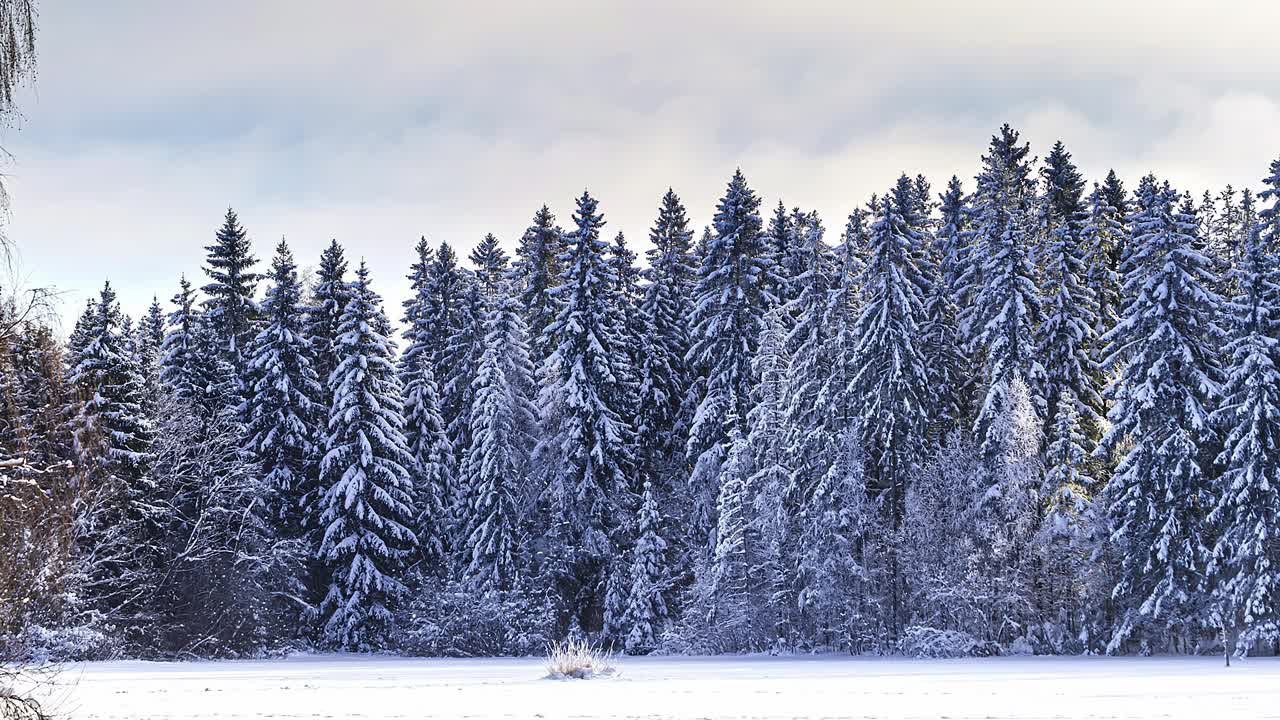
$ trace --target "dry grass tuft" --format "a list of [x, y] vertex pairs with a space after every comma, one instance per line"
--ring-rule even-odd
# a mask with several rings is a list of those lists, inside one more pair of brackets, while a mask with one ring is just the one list
[[615, 673], [611, 654], [580, 639], [572, 639], [562, 642], [554, 642], [549, 646], [547, 662], [548, 678], [555, 679], [589, 679], [595, 677], [609, 676]]

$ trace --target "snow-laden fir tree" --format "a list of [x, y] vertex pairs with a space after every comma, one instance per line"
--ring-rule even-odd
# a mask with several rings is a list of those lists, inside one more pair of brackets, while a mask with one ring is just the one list
[[262, 303], [264, 326], [250, 345], [246, 371], [248, 388], [248, 451], [258, 466], [266, 494], [264, 515], [281, 538], [294, 539], [302, 535], [304, 510], [317, 494], [320, 433], [319, 421], [328, 411], [318, 406], [317, 401], [322, 395], [312, 361], [310, 340], [302, 333], [302, 290], [293, 256], [283, 238], [277, 246], [269, 277], [271, 284]]
[[1095, 315], [1093, 333], [1095, 341], [1090, 349], [1095, 367], [1104, 353], [1104, 344], [1095, 340], [1115, 327], [1123, 303], [1120, 290], [1120, 280], [1115, 263], [1120, 249], [1125, 243], [1125, 209], [1112, 206], [1102, 185], [1095, 183], [1088, 197], [1088, 219], [1082, 231], [1081, 243], [1085, 266], [1084, 273], [1084, 283], [1094, 294]]
[[415, 545], [412, 479], [408, 470], [413, 461], [403, 436], [402, 389], [394, 370], [394, 342], [376, 331], [381, 313], [379, 296], [370, 288], [368, 272], [363, 262], [351, 287], [351, 298], [343, 312], [337, 343], [339, 363], [329, 382], [333, 398], [321, 471], [323, 490], [321, 521], [324, 527], [319, 556], [329, 573], [330, 585], [320, 607], [324, 642], [329, 646], [362, 651], [384, 646], [395, 608], [407, 590], [401, 578]]
[[1147, 175], [1139, 186], [1137, 208], [1129, 219], [1131, 230], [1123, 292], [1128, 300], [1119, 324], [1103, 340], [1108, 343], [1107, 365], [1120, 373], [1110, 389], [1115, 402], [1107, 417], [1112, 425], [1098, 451], [1123, 454], [1108, 489], [1113, 536], [1121, 557], [1120, 577], [1114, 595], [1122, 605], [1109, 650], [1121, 650], [1132, 639], [1171, 648], [1197, 630], [1202, 607], [1201, 580], [1208, 555], [1203, 516], [1212, 496], [1205, 454], [1213, 434], [1208, 415], [1219, 386], [1213, 358], [1223, 336], [1214, 323], [1220, 301], [1210, 288], [1215, 278], [1210, 273], [1210, 260], [1196, 250], [1194, 218], [1177, 211], [1178, 195], [1169, 185]]
[[[929, 376], [919, 327], [924, 316], [923, 293], [928, 286], [918, 265], [922, 236], [911, 220], [913, 213], [910, 180], [903, 174], [894, 190], [884, 197], [870, 234], [871, 256], [864, 281], [866, 301], [857, 322], [859, 340], [855, 352], [855, 370], [851, 382], [862, 430], [869, 484], [881, 491], [891, 530], [897, 531], [901, 525], [908, 479], [917, 471], [928, 421]], [[888, 591], [891, 632], [899, 631], [903, 612], [901, 605], [901, 580], [895, 564]]]
[[258, 311], [253, 297], [261, 276], [253, 271], [258, 259], [253, 256], [247, 234], [234, 211], [228, 207], [223, 224], [215, 234], [214, 244], [205, 247], [207, 254], [205, 272], [211, 281], [202, 288], [207, 298], [203, 303], [213, 338], [218, 351], [226, 356], [236, 370], [241, 372], [248, 346], [255, 335]]
[[[455, 461], [460, 464], [471, 442], [470, 431], [470, 420], [474, 399], [473, 382], [484, 348], [484, 322], [487, 299], [483, 288], [485, 283], [478, 274], [464, 268], [457, 270], [459, 279], [458, 296], [451, 313], [451, 323], [446, 332], [442, 356], [439, 363], [440, 371], [442, 417], [454, 451]], [[467, 489], [460, 485], [456, 491], [465, 497]], [[486, 262], [484, 256], [477, 260], [473, 252], [472, 262]], [[494, 271], [480, 268], [483, 273], [497, 275]]]
[[766, 314], [753, 369], [756, 379], [748, 421], [748, 433], [745, 439], [750, 469], [747, 487], [753, 533], [760, 539], [757, 555], [750, 572], [755, 581], [752, 603], [758, 618], [754, 624], [760, 634], [757, 640], [760, 646], [775, 644], [793, 647], [798, 638], [800, 581], [797, 573], [803, 500], [795, 490], [807, 484], [798, 481], [791, 468], [790, 442], [794, 434], [789, 423], [792, 405], [789, 393], [793, 386], [784, 307], [777, 307]]
[[448, 570], [447, 555], [453, 531], [448, 507], [455, 492], [455, 469], [453, 453], [440, 410], [439, 388], [435, 378], [434, 351], [441, 334], [437, 299], [432, 291], [432, 266], [435, 261], [435, 252], [422, 237], [415, 248], [417, 260], [411, 267], [410, 279], [412, 296], [404, 302], [403, 333], [407, 344], [398, 361], [398, 372], [403, 388], [406, 445], [413, 459], [410, 471], [413, 478], [416, 518], [414, 525], [423, 575], [440, 575]]
[[766, 310], [777, 302], [769, 290], [777, 281], [766, 240], [761, 233], [760, 200], [747, 184], [746, 178], [739, 169], [730, 181], [714, 217], [714, 232], [708, 239], [697, 282], [691, 324], [691, 347], [687, 357], [699, 376], [697, 403], [687, 443], [687, 456], [693, 468], [689, 483], [695, 504], [695, 514], [690, 520], [690, 533], [706, 536], [715, 526], [715, 508], [720, 460], [725, 457], [732, 416], [740, 426], [747, 416], [752, 378], [751, 367]]
[[654, 491], [663, 503], [673, 496], [672, 492], [684, 475], [684, 450], [689, 420], [686, 402], [692, 379], [686, 356], [689, 346], [688, 320], [692, 306], [690, 293], [696, 271], [691, 256], [692, 235], [684, 206], [670, 188], [664, 196], [649, 237], [653, 247], [647, 251], [648, 267], [644, 272], [645, 285], [638, 312], [644, 327], [638, 372], [637, 461], [640, 478], [654, 484]]
[[[624, 234], [619, 232], [609, 250], [608, 265], [612, 279], [612, 310], [615, 316], [613, 323], [618, 330], [620, 351], [626, 358], [621, 367], [627, 374], [622, 378], [625, 395], [618, 409], [620, 416], [625, 423], [634, 430], [638, 426], [640, 375], [639, 368], [643, 351], [644, 329], [643, 321], [639, 311], [640, 293], [640, 272], [635, 263], [636, 255], [627, 245]], [[638, 496], [641, 490], [642, 482], [633, 477], [631, 491]]]
[[[770, 295], [775, 298], [779, 305], [785, 305], [794, 299], [791, 293], [790, 282], [795, 273], [790, 265], [792, 254], [792, 246], [797, 236], [797, 231], [793, 223], [793, 215], [780, 200], [771, 216], [764, 233], [766, 253], [775, 270], [777, 280], [769, 289]], [[798, 207], [795, 215], [801, 215]]]
[[532, 222], [521, 238], [513, 267], [513, 273], [519, 305], [523, 311], [530, 338], [531, 359], [538, 366], [552, 350], [548, 345], [550, 338], [545, 329], [556, 319], [559, 309], [554, 292], [561, 271], [559, 257], [564, 248], [563, 232], [556, 224], [555, 216], [544, 204], [534, 215]]
[[481, 310], [482, 313], [488, 311], [499, 296], [509, 271], [510, 259], [492, 233], [486, 235], [470, 254], [469, 258], [473, 266], [480, 293], [485, 305]]
[[470, 420], [472, 441], [461, 468], [461, 480], [467, 491], [464, 556], [461, 560], [464, 581], [478, 592], [510, 591], [520, 584], [521, 562], [519, 551], [525, 526], [522, 517], [530, 475], [529, 458], [536, 436], [536, 409], [533, 403], [534, 377], [527, 344], [525, 326], [513, 299], [497, 294], [489, 300], [492, 307], [486, 314], [484, 348], [473, 385], [475, 398]]
[[705, 586], [705, 619], [709, 649], [717, 652], [762, 650], [757, 641], [760, 628], [754, 627], [753, 578], [751, 573], [756, 555], [751, 529], [753, 511], [748, 482], [751, 473], [750, 450], [731, 410], [727, 449], [720, 467], [713, 551], [706, 572], [708, 580]]
[[672, 583], [668, 571], [667, 544], [662, 535], [663, 522], [652, 483], [646, 479], [643, 487], [635, 534], [636, 540], [632, 553], [627, 600], [623, 623], [626, 630], [624, 648], [628, 654], [643, 655], [655, 650], [669, 623], [669, 608], [665, 597]]
[[968, 231], [969, 213], [965, 194], [958, 178], [952, 175], [945, 193], [940, 196], [940, 219], [930, 247], [931, 259], [937, 269], [936, 278], [930, 284], [924, 299], [924, 313], [920, 330], [924, 343], [923, 348], [934, 394], [930, 411], [932, 434], [941, 440], [958, 427], [969, 412], [972, 373], [959, 328], [962, 305], [970, 296], [963, 282], [964, 274], [970, 259], [972, 234]]
[[341, 316], [351, 296], [351, 292], [346, 278], [348, 266], [342, 246], [334, 238], [322, 253], [312, 288], [310, 303], [305, 312], [304, 334], [311, 342], [314, 368], [322, 388], [322, 395], [316, 399], [320, 407], [326, 409], [332, 405], [332, 396], [329, 386], [330, 378], [338, 363], [337, 343], [340, 334]]
[[866, 494], [865, 457], [862, 447], [862, 430], [857, 422], [851, 422], [833, 440], [832, 462], [815, 484], [804, 508], [799, 543], [797, 603], [802, 621], [801, 630], [804, 637], [821, 646], [853, 652], [865, 651], [874, 647], [880, 619], [874, 609], [873, 580], [869, 571], [873, 554], [868, 550], [873, 538], [882, 537], [874, 506]]
[[1086, 282], [1086, 255], [1081, 237], [1088, 218], [1083, 202], [1084, 182], [1061, 142], [1055, 144], [1041, 172], [1045, 185], [1039, 211], [1040, 230], [1044, 235], [1043, 257], [1045, 294], [1044, 318], [1039, 330], [1039, 354], [1045, 367], [1046, 414], [1044, 419], [1047, 433], [1046, 530], [1059, 539], [1069, 530], [1074, 530], [1085, 501], [1083, 490], [1092, 485], [1084, 464], [1101, 423], [1102, 399], [1096, 384], [1100, 379], [1092, 357], [1095, 338], [1097, 298]]
[[137, 356], [144, 383], [144, 389], [142, 402], [144, 414], [150, 417], [154, 417], [156, 401], [160, 393], [161, 375], [161, 367], [164, 353], [163, 346], [166, 333], [165, 315], [157, 297], [153, 296], [152, 301], [139, 323], [137, 331]]
[[974, 212], [976, 247], [981, 259], [981, 285], [968, 321], [975, 332], [973, 340], [985, 358], [985, 376], [981, 392], [983, 396], [975, 425], [978, 443], [991, 458], [1004, 452], [993, 444], [992, 423], [1004, 410], [1012, 380], [1019, 377], [1030, 388], [1036, 413], [1043, 416], [1044, 370], [1036, 351], [1035, 332], [1042, 313], [1039, 292], [1032, 263], [1031, 210], [1033, 190], [1028, 159], [1029, 145], [1019, 143], [1019, 134], [1005, 124], [991, 142], [988, 154], [983, 157], [983, 170], [978, 176]]
[[176, 307], [167, 317], [168, 329], [161, 347], [161, 379], [167, 387], [188, 403], [194, 402], [198, 387], [204, 383], [199, 376], [199, 351], [198, 332], [199, 314], [196, 308], [196, 296], [190, 283], [184, 276], [180, 281], [180, 290], [170, 301]]
[[784, 307], [783, 316], [792, 325], [786, 340], [786, 350], [790, 360], [784, 438], [790, 475], [785, 495], [786, 513], [792, 517], [798, 516], [819, 481], [833, 462], [834, 435], [840, 431], [835, 425], [836, 415], [826, 402], [831, 398], [823, 391], [828, 387], [828, 376], [835, 364], [827, 319], [833, 280], [834, 264], [830, 249], [823, 239], [823, 227], [816, 213], [794, 216], [792, 222], [797, 234], [791, 249], [793, 269], [790, 281], [792, 301]]
[[1261, 199], [1270, 202], [1240, 248], [1232, 284], [1238, 293], [1227, 306], [1232, 338], [1226, 349], [1227, 364], [1221, 402], [1211, 418], [1225, 436], [1224, 448], [1217, 462], [1223, 468], [1208, 521], [1219, 532], [1208, 566], [1214, 609], [1223, 628], [1226, 651], [1246, 654], [1251, 647], [1280, 638], [1280, 338], [1280, 273], [1276, 253], [1280, 234], [1280, 160], [1272, 162]]
[[599, 237], [604, 221], [595, 198], [585, 191], [578, 201], [573, 220], [576, 229], [565, 238], [569, 246], [562, 257], [563, 271], [556, 296], [563, 309], [548, 329], [554, 339], [554, 350], [545, 362], [542, 374], [551, 384], [544, 386], [540, 404], [544, 434], [539, 453], [550, 476], [546, 493], [550, 506], [552, 534], [568, 576], [557, 579], [571, 613], [586, 631], [601, 627], [605, 586], [617, 548], [614, 541], [621, 521], [620, 511], [630, 505], [633, 461], [631, 439], [633, 430], [620, 417], [629, 393], [624, 381], [630, 374], [613, 304], [613, 278], [607, 261], [607, 244]]
[[68, 380], [76, 397], [72, 425], [82, 507], [76, 519], [78, 548], [85, 581], [75, 590], [97, 611], [126, 630], [145, 624], [140, 597], [156, 579], [155, 542], [161, 536], [153, 480], [148, 474], [154, 427], [142, 412], [143, 377], [123, 333], [124, 317], [115, 292], [108, 281], [78, 327], [82, 334], [68, 360], [72, 367]]

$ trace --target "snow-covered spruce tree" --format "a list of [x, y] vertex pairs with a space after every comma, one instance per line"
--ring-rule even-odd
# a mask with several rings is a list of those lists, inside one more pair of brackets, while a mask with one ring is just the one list
[[416, 246], [417, 262], [412, 265], [409, 277], [413, 294], [404, 304], [403, 333], [407, 344], [398, 361], [398, 374], [403, 387], [406, 445], [414, 461], [409, 469], [413, 478], [416, 518], [413, 528], [417, 534], [421, 574], [440, 577], [449, 571], [450, 540], [454, 533], [448, 506], [455, 492], [456, 471], [452, 449], [440, 411], [439, 388], [436, 381], [433, 358], [436, 343], [440, 337], [438, 304], [432, 290], [432, 266], [435, 260], [434, 252], [423, 237]]
[[1098, 453], [1123, 453], [1107, 491], [1115, 545], [1122, 561], [1114, 594], [1121, 606], [1108, 650], [1120, 651], [1136, 640], [1142, 648], [1178, 650], [1195, 635], [1203, 618], [1201, 582], [1207, 554], [1202, 517], [1211, 499], [1205, 454], [1212, 434], [1208, 413], [1219, 385], [1212, 357], [1222, 337], [1213, 320], [1221, 301], [1211, 290], [1210, 260], [1194, 249], [1194, 219], [1176, 211], [1177, 193], [1148, 175], [1138, 189], [1138, 207], [1129, 220], [1132, 233], [1123, 290], [1127, 303], [1119, 324], [1103, 340], [1108, 343], [1107, 365], [1120, 373], [1110, 389], [1115, 402], [1107, 417], [1113, 425], [1103, 439]]
[[1272, 162], [1261, 199], [1272, 201], [1241, 247], [1231, 283], [1239, 292], [1227, 307], [1233, 337], [1226, 351], [1228, 363], [1221, 401], [1212, 418], [1226, 438], [1218, 463], [1224, 470], [1215, 492], [1215, 503], [1207, 519], [1219, 533], [1207, 568], [1214, 609], [1222, 626], [1227, 653], [1246, 654], [1251, 647], [1280, 638], [1280, 338], [1280, 272], [1275, 251], [1280, 241], [1280, 159]]
[[800, 522], [800, 500], [791, 491], [796, 487], [790, 467], [789, 428], [791, 358], [787, 352], [785, 308], [777, 307], [767, 313], [753, 365], [756, 378], [745, 440], [749, 475], [746, 488], [749, 531], [758, 539], [756, 555], [749, 570], [752, 579], [750, 603], [753, 609], [751, 645], [762, 648], [778, 645], [789, 649], [798, 644], [799, 579], [796, 573]]
[[833, 459], [806, 501], [799, 540], [798, 574], [801, 579], [797, 601], [803, 622], [802, 629], [808, 646], [863, 652], [880, 648], [882, 619], [874, 606], [873, 581], [870, 572], [874, 565], [873, 538], [882, 537], [875, 507], [866, 494], [865, 457], [862, 446], [862, 430], [856, 421], [846, 425], [834, 440]]
[[161, 388], [161, 367], [164, 353], [163, 346], [166, 332], [165, 315], [157, 297], [153, 297], [152, 301], [139, 323], [137, 334], [137, 357], [144, 384], [142, 404], [144, 414], [152, 418], [155, 413], [155, 403]]
[[620, 510], [629, 506], [633, 463], [631, 440], [633, 430], [619, 417], [629, 392], [623, 383], [630, 373], [612, 305], [612, 279], [600, 230], [604, 223], [596, 199], [584, 191], [573, 218], [576, 229], [566, 237], [568, 248], [562, 257], [563, 271], [556, 296], [563, 309], [548, 329], [554, 339], [554, 349], [544, 364], [543, 377], [551, 383], [545, 387], [539, 402], [545, 430], [538, 454], [550, 475], [546, 494], [550, 507], [551, 540], [556, 546], [547, 551], [559, 555], [556, 582], [572, 622], [589, 632], [602, 628], [605, 585], [618, 550], [614, 540], [621, 521]]
[[523, 311], [530, 339], [531, 358], [537, 367], [551, 351], [546, 328], [555, 320], [559, 310], [553, 291], [559, 280], [560, 271], [559, 256], [563, 251], [563, 232], [556, 224], [555, 216], [545, 204], [534, 215], [532, 222], [521, 238], [513, 267], [513, 276], [519, 304]]
[[969, 214], [965, 196], [960, 180], [953, 175], [945, 192], [940, 197], [940, 219], [930, 247], [930, 254], [937, 271], [935, 280], [930, 283], [924, 299], [924, 313], [920, 330], [934, 397], [930, 404], [931, 434], [942, 441], [970, 415], [972, 373], [959, 328], [963, 302], [970, 298], [963, 281], [971, 250], [969, 245], [972, 235], [968, 231]]
[[[638, 426], [640, 374], [639, 370], [645, 332], [643, 321], [639, 312], [640, 292], [639, 286], [640, 272], [635, 264], [636, 254], [628, 248], [623, 232], [619, 232], [609, 250], [608, 265], [613, 281], [613, 289], [611, 305], [615, 318], [613, 322], [618, 331], [620, 352], [625, 356], [621, 368], [626, 374], [621, 378], [624, 394], [618, 411], [623, 422], [633, 430]], [[640, 494], [643, 483], [633, 476], [630, 489], [637, 498]]]
[[513, 299], [495, 293], [485, 319], [484, 349], [473, 385], [475, 398], [471, 418], [472, 445], [468, 448], [461, 470], [462, 482], [469, 492], [462, 561], [464, 583], [481, 592], [510, 591], [520, 585], [521, 559], [519, 555], [524, 529], [523, 515], [529, 482], [529, 459], [536, 436], [536, 409], [533, 403], [534, 381], [524, 324]]
[[1090, 470], [1086, 464], [1101, 421], [1102, 401], [1097, 384], [1100, 379], [1091, 354], [1095, 343], [1097, 297], [1086, 283], [1086, 250], [1082, 237], [1088, 218], [1083, 202], [1084, 183], [1063, 144], [1056, 142], [1041, 172], [1044, 187], [1038, 213], [1046, 304], [1044, 320], [1039, 329], [1039, 352], [1046, 369], [1045, 462], [1047, 471], [1041, 496], [1047, 500], [1037, 550], [1043, 555], [1043, 599], [1038, 603], [1047, 622], [1066, 623], [1074, 607], [1077, 568], [1084, 528], [1080, 523], [1087, 506]]
[[503, 286], [509, 273], [509, 258], [492, 233], [486, 235], [472, 251], [469, 257], [473, 265], [476, 278], [484, 306], [481, 312], [487, 312], [501, 295]]
[[646, 480], [643, 487], [639, 513], [637, 517], [635, 537], [623, 625], [626, 629], [624, 648], [628, 654], [641, 655], [654, 651], [669, 625], [669, 607], [665, 597], [673, 583], [668, 571], [667, 544], [662, 535], [663, 523], [657, 498], [650, 481]]
[[[439, 364], [440, 372], [442, 417], [454, 452], [455, 461], [460, 465], [470, 443], [470, 415], [474, 400], [473, 383], [483, 350], [486, 298], [482, 289], [484, 282], [478, 274], [464, 268], [458, 268], [458, 297], [451, 314], [451, 323], [447, 331]], [[466, 497], [468, 489], [460, 484], [456, 490], [459, 499]], [[473, 252], [472, 261], [477, 262]]]
[[329, 382], [334, 399], [329, 415], [329, 431], [321, 471], [323, 491], [321, 521], [325, 527], [319, 554], [332, 579], [321, 607], [324, 642], [329, 646], [365, 651], [383, 647], [394, 608], [406, 591], [401, 579], [407, 561], [417, 542], [413, 530], [413, 484], [407, 468], [413, 463], [403, 435], [402, 390], [393, 365], [394, 343], [375, 330], [382, 312], [378, 295], [370, 288], [368, 269], [362, 264], [351, 287], [351, 298], [343, 312], [337, 344], [339, 363]]
[[[1043, 500], [1040, 494], [1043, 472], [1040, 460], [1043, 432], [1032, 394], [1024, 380], [1016, 376], [1009, 381], [1002, 408], [989, 427], [989, 440], [981, 456], [982, 489], [975, 501], [975, 555], [970, 559], [972, 571], [978, 577], [974, 601], [982, 622], [971, 631], [979, 638], [1007, 649], [1015, 643], [1029, 643], [1032, 649], [1041, 647], [1035, 591], [1039, 572], [1032, 549]], [[992, 456], [988, 448], [997, 448], [1000, 454]]]
[[740, 426], [746, 419], [753, 376], [751, 367], [766, 310], [776, 302], [768, 290], [777, 281], [765, 238], [761, 235], [760, 200], [748, 186], [746, 177], [738, 169], [731, 180], [714, 216], [714, 233], [708, 239], [697, 282], [691, 324], [691, 347], [687, 357], [699, 376], [696, 403], [686, 451], [693, 468], [688, 487], [694, 498], [694, 513], [687, 524], [694, 545], [705, 543], [715, 526], [715, 510], [720, 461], [725, 457], [730, 428], [729, 417], [736, 418]]
[[750, 449], [731, 411], [728, 444], [720, 469], [713, 551], [704, 571], [704, 579], [696, 587], [701, 596], [698, 602], [691, 603], [690, 611], [702, 613], [702, 644], [706, 650], [713, 652], [761, 651], [761, 640], [769, 637], [768, 631], [757, 626], [754, 568], [757, 563], [758, 549], [752, 526], [753, 509], [749, 486], [751, 471]]
[[180, 398], [189, 403], [194, 402], [197, 390], [204, 382], [199, 376], [199, 346], [197, 337], [199, 316], [195, 306], [196, 300], [194, 291], [189, 281], [184, 276], [180, 281], [180, 291], [169, 301], [177, 307], [168, 316], [168, 330], [163, 341], [160, 374], [162, 382]]
[[343, 248], [335, 239], [322, 252], [314, 281], [309, 305], [306, 309], [303, 334], [311, 341], [314, 368], [322, 388], [322, 394], [317, 400], [322, 409], [330, 406], [333, 402], [328, 380], [338, 363], [337, 341], [340, 334], [341, 315], [351, 296], [350, 288], [346, 279], [347, 265]]
[[[903, 174], [894, 190], [881, 200], [879, 214], [870, 230], [871, 256], [864, 281], [866, 301], [857, 322], [858, 342], [855, 352], [855, 369], [851, 382], [867, 456], [868, 484], [881, 493], [890, 531], [895, 532], [901, 527], [908, 478], [916, 472], [928, 422], [929, 378], [919, 326], [924, 315], [923, 290], [928, 286], [917, 264], [922, 236], [909, 220], [913, 213], [910, 180]], [[890, 576], [886, 590], [890, 631], [894, 639], [900, 631], [905, 612], [902, 602], [901, 570], [896, 554], [890, 552]]]
[[252, 254], [247, 234], [234, 211], [228, 208], [223, 224], [215, 235], [214, 245], [206, 246], [207, 255], [205, 272], [211, 281], [202, 288], [207, 297], [203, 304], [216, 346], [238, 372], [242, 371], [249, 344], [257, 332], [258, 310], [254, 301], [254, 293], [261, 276], [252, 271], [258, 260]]
[[692, 232], [689, 228], [685, 207], [670, 188], [664, 196], [654, 225], [650, 232], [651, 249], [647, 251], [649, 267], [644, 271], [645, 285], [638, 309], [643, 333], [639, 366], [639, 410], [636, 429], [638, 474], [645, 482], [651, 482], [660, 506], [669, 508], [681, 495], [674, 492], [686, 474], [684, 452], [689, 420], [686, 402], [692, 380], [686, 357], [689, 346], [688, 320], [692, 306], [690, 294], [695, 274], [691, 253]]
[[[1122, 304], [1119, 276], [1114, 261], [1125, 241], [1124, 210], [1111, 205], [1102, 186], [1095, 183], [1088, 197], [1088, 219], [1082, 231], [1081, 243], [1085, 265], [1085, 284], [1094, 293], [1095, 309], [1095, 322], [1093, 334], [1095, 338], [1101, 337], [1116, 325]], [[1095, 364], [1099, 361], [1103, 353], [1103, 343], [1095, 342], [1091, 348]]]
[[[790, 282], [793, 275], [789, 263], [792, 256], [792, 246], [797, 236], [796, 229], [793, 224], [793, 216], [780, 199], [764, 232], [765, 250], [775, 270], [777, 280], [769, 289], [770, 295], [776, 299], [779, 305], [785, 305], [794, 299], [791, 293]], [[801, 214], [797, 207], [796, 214]]]
[[976, 250], [981, 256], [981, 284], [968, 325], [975, 330], [973, 339], [985, 360], [985, 375], [981, 392], [983, 396], [975, 424], [978, 443], [990, 459], [1005, 452], [994, 444], [995, 437], [990, 428], [995, 419], [1004, 412], [1012, 379], [1019, 378], [1031, 389], [1034, 411], [1043, 418], [1044, 370], [1036, 351], [1035, 332], [1042, 313], [1040, 299], [1031, 259], [1031, 204], [1033, 196], [1028, 159], [1029, 145], [1019, 143], [1019, 134], [1005, 124], [993, 138], [976, 183], [975, 216]]
[[1040, 200], [1039, 225], [1044, 238], [1043, 261], [1046, 304], [1043, 322], [1039, 329], [1039, 350], [1046, 373], [1045, 395], [1047, 425], [1056, 421], [1060, 402], [1072, 402], [1085, 423], [1095, 424], [1102, 409], [1102, 400], [1094, 384], [1098, 375], [1093, 370], [1090, 354], [1094, 341], [1097, 301], [1095, 293], [1085, 282], [1086, 262], [1081, 236], [1088, 217], [1083, 202], [1084, 182], [1061, 142], [1055, 144], [1041, 172], [1044, 182], [1044, 194]]
[[123, 334], [124, 318], [115, 292], [108, 281], [78, 327], [83, 333], [69, 359], [72, 369], [68, 379], [76, 399], [72, 423], [81, 497], [77, 518], [77, 552], [82, 585], [74, 590], [121, 635], [116, 639], [130, 644], [138, 640], [137, 633], [147, 624], [143, 599], [157, 578], [156, 545], [160, 535], [153, 481], [149, 474], [154, 428], [142, 412], [143, 377]]
[[[277, 538], [299, 545], [303, 543], [305, 498], [314, 497], [318, 492], [319, 420], [323, 412], [316, 402], [321, 396], [320, 385], [312, 364], [310, 340], [302, 334], [301, 286], [292, 254], [283, 238], [277, 246], [269, 277], [271, 282], [262, 305], [264, 326], [251, 344], [247, 362], [248, 406], [247, 449], [261, 474], [264, 508], [263, 514]], [[307, 548], [300, 556], [314, 555], [315, 548]]]
[[[783, 318], [792, 325], [785, 342], [790, 362], [782, 440], [786, 455], [785, 464], [788, 476], [781, 498], [782, 507], [770, 511], [781, 512], [787, 553], [781, 558], [789, 590], [787, 603], [776, 603], [792, 626], [801, 631], [809, 626], [807, 608], [801, 603], [810, 577], [804, 576], [799, 567], [800, 531], [811, 519], [805, 514], [820, 482], [834, 463], [841, 426], [838, 411], [830, 406], [829, 377], [836, 364], [827, 319], [832, 289], [834, 265], [830, 249], [823, 240], [823, 228], [816, 214], [792, 216], [797, 235], [792, 246], [791, 294], [794, 298], [783, 310]], [[755, 432], [754, 409], [747, 414], [750, 431]]]
[[[1121, 276], [1122, 286], [1125, 260], [1131, 250], [1129, 242], [1132, 236], [1128, 223], [1133, 207], [1128, 191], [1114, 170], [1110, 170], [1101, 187], [1103, 199], [1112, 211], [1119, 224], [1119, 231], [1116, 242], [1110, 246], [1110, 267]], [[1122, 304], [1126, 299], [1121, 288]]]

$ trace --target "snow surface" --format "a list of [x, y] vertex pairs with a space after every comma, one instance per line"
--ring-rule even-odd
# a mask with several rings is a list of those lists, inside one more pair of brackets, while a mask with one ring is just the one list
[[91, 663], [69, 667], [62, 675], [58, 711], [75, 718], [919, 718], [1280, 718], [1280, 658], [1251, 659], [1224, 669], [1221, 658], [1060, 658], [1034, 657], [957, 660], [917, 660], [843, 657], [618, 658], [618, 677], [580, 681], [545, 679], [546, 669], [540, 659], [429, 659], [333, 655], [257, 661], [166, 663], [130, 662]]

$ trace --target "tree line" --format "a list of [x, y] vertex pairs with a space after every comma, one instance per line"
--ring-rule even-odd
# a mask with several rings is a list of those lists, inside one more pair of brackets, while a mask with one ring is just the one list
[[265, 269], [231, 209], [207, 250], [202, 286], [182, 278], [167, 310], [157, 301], [136, 321], [123, 312], [110, 282], [87, 305], [65, 343], [47, 325], [7, 307], [0, 351], [0, 641], [14, 655], [176, 657], [245, 656], [305, 647], [450, 655], [526, 654], [571, 635], [631, 653], [835, 650], [944, 656], [1007, 653], [1275, 652], [1280, 629], [1280, 160], [1271, 163], [1260, 189], [1190, 195], [1149, 174], [1130, 191], [1113, 171], [1090, 185], [1060, 142], [1041, 161], [1007, 124], [993, 136], [971, 190], [954, 175], [938, 193], [924, 176], [904, 176], [852, 212], [835, 238], [815, 212], [779, 203], [770, 213], [738, 170], [700, 235], [674, 190], [662, 196], [642, 264], [621, 232], [609, 240], [599, 201], [584, 191], [564, 225], [542, 206], [511, 256], [488, 234], [462, 262], [450, 244], [419, 240], [397, 332], [366, 268], [334, 240], [306, 278], [283, 239]]

